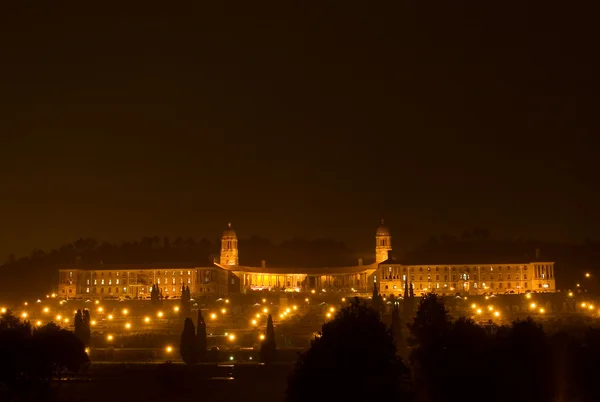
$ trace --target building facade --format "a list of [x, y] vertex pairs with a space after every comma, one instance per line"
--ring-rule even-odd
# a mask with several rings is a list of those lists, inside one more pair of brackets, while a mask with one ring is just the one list
[[222, 234], [220, 258], [208, 267], [195, 264], [105, 264], [85, 265], [77, 264], [59, 269], [58, 295], [65, 298], [149, 298], [151, 286], [157, 285], [165, 297], [174, 298], [180, 297], [182, 286], [189, 287], [192, 294], [220, 297], [226, 296], [231, 293], [272, 290], [296, 292], [314, 290], [322, 292], [332, 291], [366, 293], [376, 285], [381, 293], [387, 296], [403, 294], [405, 282], [412, 284], [416, 295], [434, 291], [441, 294], [468, 293], [519, 293], [529, 291], [555, 292], [554, 262], [529, 262], [498, 264], [442, 265], [407, 265], [395, 260], [392, 253], [391, 232], [382, 220], [375, 234], [375, 262], [364, 265], [361, 258], [355, 266], [315, 268], [298, 268], [268, 267], [264, 261], [259, 267], [240, 265], [237, 234], [230, 224]]
[[374, 276], [374, 280], [383, 296], [403, 296], [406, 281], [412, 285], [416, 296], [429, 292], [444, 294], [466, 293], [473, 294], [496, 293], [555, 292], [554, 262], [542, 261], [498, 264], [440, 265], [409, 265], [403, 264], [393, 259], [388, 259], [379, 265], [379, 269]]

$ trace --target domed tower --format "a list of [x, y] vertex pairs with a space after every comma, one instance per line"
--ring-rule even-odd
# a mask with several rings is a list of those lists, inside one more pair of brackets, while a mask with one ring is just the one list
[[388, 227], [384, 225], [384, 221], [382, 218], [381, 223], [376, 232], [376, 263], [378, 264], [388, 259], [388, 252], [392, 250], [391, 239], [391, 235]]
[[231, 222], [229, 223], [227, 229], [223, 233], [221, 242], [220, 263], [222, 265], [238, 265], [238, 248], [236, 232], [232, 228]]

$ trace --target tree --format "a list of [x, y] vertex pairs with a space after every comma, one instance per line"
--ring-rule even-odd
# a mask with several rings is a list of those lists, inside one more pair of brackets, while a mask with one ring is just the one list
[[91, 337], [91, 319], [90, 314], [88, 309], [84, 309], [83, 312], [82, 316], [83, 320], [83, 337], [82, 342], [83, 340], [84, 345], [90, 345]]
[[397, 350], [398, 354], [404, 359], [408, 359], [408, 351], [405, 336], [405, 332], [402, 324], [402, 320], [399, 311], [399, 307], [398, 302], [395, 302], [393, 306], [392, 313], [392, 328], [391, 326], [392, 333]]
[[64, 375], [65, 371], [76, 372], [85, 364], [89, 362], [83, 343], [76, 337], [74, 333], [63, 329], [52, 323], [48, 324], [32, 332], [29, 322], [20, 320], [8, 312], [0, 318], [0, 381], [1, 387], [6, 393], [6, 400], [25, 399], [24, 395], [30, 393], [41, 385], [47, 385], [50, 379]]
[[79, 308], [76, 312], [74, 319], [74, 334], [83, 342], [84, 342], [85, 336], [84, 324], [82, 312]]
[[408, 370], [401, 360], [396, 355], [396, 350], [391, 333], [381, 321], [378, 313], [366, 305], [354, 302], [337, 313], [335, 319], [324, 324], [321, 332], [312, 342], [308, 351], [300, 355], [293, 372], [288, 381], [288, 387], [286, 391], [286, 402], [321, 401], [325, 402], [393, 401], [407, 400], [403, 385], [407, 378]]
[[404, 299], [408, 299], [409, 297], [409, 289], [408, 280], [406, 280], [404, 284]]
[[191, 308], [190, 303], [191, 295], [190, 297], [189, 286], [187, 289], [185, 285], [182, 285], [181, 295], [180, 302], [180, 309], [183, 315], [187, 317], [187, 316], [191, 315]]
[[187, 316], [184, 321], [184, 328], [181, 337], [180, 350], [180, 354], [183, 360], [187, 364], [194, 364], [198, 362], [198, 347], [195, 328], [192, 320]]
[[197, 337], [198, 359], [199, 361], [203, 361], [206, 357], [207, 343], [207, 337], [206, 324], [203, 317], [200, 309], [199, 308], [197, 319]]
[[373, 310], [374, 310], [380, 314], [382, 314], [384, 307], [383, 300], [381, 296], [378, 291], [376, 282], [373, 284], [372, 299], [372, 306]]
[[160, 306], [160, 297], [159, 290], [157, 284], [153, 284], [151, 288], [151, 302], [154, 307], [157, 307], [159, 304]]
[[268, 363], [273, 361], [276, 353], [276, 343], [273, 322], [271, 314], [268, 315], [266, 330], [265, 338], [260, 348], [260, 358], [261, 362]]

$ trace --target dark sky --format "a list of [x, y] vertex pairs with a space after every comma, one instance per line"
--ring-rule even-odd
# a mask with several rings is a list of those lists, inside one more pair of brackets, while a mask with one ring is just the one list
[[361, 248], [372, 248], [374, 231], [382, 215], [391, 226], [396, 249], [417, 245], [430, 234], [459, 233], [466, 228], [483, 227], [498, 235], [566, 241], [600, 237], [597, 134], [597, 13], [584, 2], [532, 1], [394, 1], [376, 2], [358, 1], [314, 2], [119, 2], [118, 8], [101, 2], [34, 2], [4, 1], [0, 14], [0, 256], [57, 246], [85, 235], [116, 242], [156, 234], [216, 238], [230, 219], [241, 237], [260, 234], [277, 241], [295, 236], [335, 238]]

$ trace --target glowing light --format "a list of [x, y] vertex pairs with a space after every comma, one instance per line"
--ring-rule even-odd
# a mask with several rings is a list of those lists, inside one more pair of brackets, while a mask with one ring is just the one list
[[144, 319], [144, 322], [149, 323], [150, 321], [150, 317], [146, 316]]
[[224, 307], [222, 310], [221, 308], [221, 313], [224, 314], [226, 314], [226, 310], [227, 311]]
[[478, 309], [476, 310], [477, 314], [482, 314], [482, 310], [480, 309]]
[[234, 359], [234, 356], [230, 356], [229, 359], [231, 361], [235, 360]]
[[494, 314], [495, 317], [499, 317], [500, 316], [500, 312], [499, 311], [495, 311]]
[[590, 278], [590, 273], [588, 272], [589, 273], [585, 273], [585, 277], [588, 278]]
[[263, 313], [267, 314], [268, 313], [268, 309], [266, 308], [264, 308], [263, 311]]
[[130, 324], [129, 322], [125, 324], [125, 328], [127, 329], [131, 329], [131, 322]]
[[122, 312], [123, 315], [127, 315], [128, 314], [128, 310], [127, 309], [123, 309]]
[[595, 307], [594, 306], [590, 304], [589, 307], [588, 305], [589, 310], [593, 310]]
[[107, 317], [108, 320], [112, 320], [114, 318], [112, 314], [109, 314]]
[[575, 285], [578, 287], [580, 287], [580, 284], [578, 283]]
[[488, 310], [491, 311], [495, 310], [494, 309], [493, 306], [488, 306]]
[[343, 302], [347, 301], [346, 300], [346, 298], [344, 297], [340, 300]]
[[28, 302], [24, 302], [24, 305], [27, 306], [28, 306]]
[[97, 321], [93, 320], [89, 323], [93, 326], [97, 325], [96, 324], [96, 322]]
[[47, 307], [45, 307], [43, 310], [44, 313], [47, 313], [51, 310]]
[[70, 322], [69, 321], [69, 318], [65, 318], [64, 321], [66, 323]]
[[56, 298], [54, 297], [58, 296], [54, 293], [52, 293], [51, 296], [52, 298]]
[[234, 341], [236, 337], [235, 336], [234, 334], [230, 334], [228, 337], [230, 341]]
[[57, 315], [56, 318], [57, 321], [61, 321], [62, 320], [62, 316], [61, 315]]
[[96, 300], [95, 303], [97, 305], [100, 303], [99, 300]]
[[530, 293], [528, 293], [524, 296], [528, 299], [532, 299], [530, 298], [532, 297]]
[[176, 306], [173, 308], [174, 312], [177, 312], [175, 313], [179, 312], [180, 308], [177, 306]]
[[38, 298], [36, 302], [38, 303], [41, 303], [41, 300], [39, 299]]
[[215, 313], [211, 313], [210, 318], [213, 320], [217, 318], [217, 315]]
[[284, 314], [282, 313], [278, 316], [282, 319], [284, 318]]
[[263, 298], [262, 301], [262, 303], [266, 303], [266, 298]]
[[115, 338], [114, 337], [112, 334], [108, 334], [106, 339], [110, 342], [111, 341]]
[[42, 323], [39, 319], [36, 323], [36, 326], [41, 326], [42, 324]]
[[309, 302], [309, 298], [305, 298], [305, 302], [309, 303], [307, 302]]
[[256, 318], [260, 318], [260, 313], [257, 313], [256, 316]]
[[471, 303], [471, 308], [474, 309], [478, 308], [477, 307], [477, 306], [474, 302], [472, 305]]
[[587, 305], [584, 301], [582, 304], [581, 302], [581, 307], [584, 308], [588, 307], [587, 306]]
[[335, 308], [334, 307], [330, 307], [329, 311], [330, 309], [330, 312], [334, 312], [335, 310]]
[[329, 318], [331, 317], [331, 313], [329, 312], [325, 315]]
[[540, 308], [539, 311], [542, 315], [543, 314], [545, 313], [545, 309], [544, 308]]
[[297, 310], [297, 306], [295, 304], [293, 307], [293, 310]]
[[157, 314], [157, 316], [160, 317], [158, 318], [163, 317], [163, 312], [162, 311], [158, 311]]
[[24, 312], [20, 315], [24, 318], [27, 318], [28, 314], [27, 312]]
[[485, 300], [488, 300], [489, 298], [489, 296], [485, 296]]
[[90, 351], [90, 349], [86, 347], [85, 350], [84, 348], [85, 353], [89, 355]]
[[98, 307], [97, 311], [100, 313], [104, 312], [103, 311], [103, 307]]
[[317, 293], [316, 292], [315, 289], [312, 289], [311, 292], [313, 294]]
[[573, 293], [571, 290], [568, 294], [569, 297], [573, 297]]
[[4, 307], [3, 306], [0, 310], [1, 313], [3, 314], [7, 312], [7, 309]]
[[535, 309], [536, 307], [536, 303], [531, 303], [530, 306], [531, 309]]
[[225, 303], [229, 303], [229, 299], [225, 299]]
[[265, 335], [264, 334], [260, 334], [259, 336], [259, 340], [264, 340], [265, 339]]
[[258, 320], [254, 319], [251, 321], [252, 325], [257, 325], [257, 321]]
[[172, 346], [167, 346], [165, 349], [165, 350], [167, 353], [171, 353], [173, 350]]

